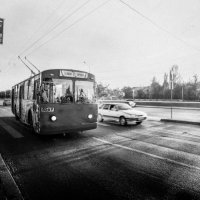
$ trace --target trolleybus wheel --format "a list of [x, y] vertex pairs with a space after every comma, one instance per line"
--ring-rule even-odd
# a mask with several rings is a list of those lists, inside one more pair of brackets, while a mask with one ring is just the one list
[[128, 124], [127, 123], [126, 118], [122, 116], [122, 117], [119, 118], [119, 121], [120, 125], [124, 126]]
[[39, 121], [38, 123], [34, 123], [33, 121], [31, 112], [29, 112], [28, 118], [30, 126], [33, 128], [33, 132], [37, 134], [41, 133], [40, 132]]
[[20, 119], [17, 115], [16, 105], [15, 108], [15, 119], [18, 120]]
[[34, 133], [39, 134], [40, 132], [40, 127], [39, 122], [38, 122], [34, 124], [33, 127]]

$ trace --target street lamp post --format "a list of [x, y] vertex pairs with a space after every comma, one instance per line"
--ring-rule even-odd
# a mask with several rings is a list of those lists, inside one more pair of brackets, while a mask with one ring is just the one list
[[174, 82], [174, 67], [172, 67], [170, 71], [170, 83], [171, 97], [171, 120], [172, 118], [172, 102], [173, 96]]
[[182, 83], [182, 102], [184, 99], [184, 85]]

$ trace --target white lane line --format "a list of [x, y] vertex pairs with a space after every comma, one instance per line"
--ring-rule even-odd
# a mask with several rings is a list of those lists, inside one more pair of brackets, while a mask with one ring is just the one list
[[17, 131], [9, 125], [8, 125], [1, 120], [0, 119], [0, 124], [12, 137], [17, 138], [21, 138], [25, 136], [22, 135]]
[[4, 189], [6, 193], [6, 195], [8, 199], [15, 199], [22, 200], [24, 199], [15, 181], [6, 165], [0, 153], [0, 178], [2, 182]]
[[200, 170], [200, 167], [195, 166], [187, 164], [173, 160], [159, 156], [149, 153], [139, 150], [128, 147], [121, 145], [112, 143], [105, 140], [100, 139], [96, 137], [93, 137], [93, 139], [97, 140], [105, 144], [107, 144], [117, 147], [127, 150], [134, 152], [135, 152], [149, 156], [155, 158], [166, 161], [176, 164], [186, 167], [191, 168], [198, 170]]

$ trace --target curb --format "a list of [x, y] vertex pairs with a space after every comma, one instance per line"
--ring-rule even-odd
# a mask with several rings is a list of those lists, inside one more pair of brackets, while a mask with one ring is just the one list
[[176, 123], [189, 124], [196, 125], [200, 125], [200, 122], [190, 121], [184, 120], [172, 119], [164, 118], [154, 117], [148, 116], [148, 118], [147, 119], [151, 121], [156, 121], [169, 122]]
[[2, 198], [4, 200], [24, 200], [20, 191], [18, 187], [4, 161], [0, 153], [0, 199]]
[[200, 122], [189, 121], [183, 120], [169, 119], [162, 119], [159, 121], [166, 122], [171, 122], [176, 123], [189, 124], [196, 125], [200, 125]]
[[173, 107], [169, 106], [160, 106], [146, 105], [136, 105], [136, 107], [152, 108], [157, 108], [170, 109], [179, 110], [177, 109], [182, 110], [200, 110], [200, 108], [194, 107], [179, 107], [171, 106]]

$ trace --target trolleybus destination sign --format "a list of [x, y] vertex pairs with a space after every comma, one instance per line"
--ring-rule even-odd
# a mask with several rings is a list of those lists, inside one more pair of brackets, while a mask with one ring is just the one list
[[60, 76], [70, 77], [83, 78], [88, 78], [88, 74], [84, 72], [77, 72], [66, 70], [60, 70]]

